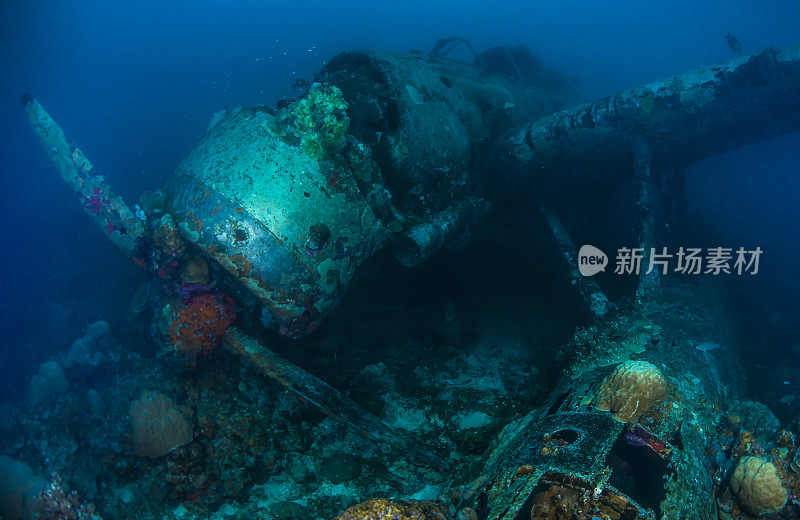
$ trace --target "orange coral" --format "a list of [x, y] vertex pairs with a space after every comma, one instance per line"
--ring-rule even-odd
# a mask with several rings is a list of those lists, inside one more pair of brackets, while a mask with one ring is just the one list
[[656, 366], [644, 361], [627, 361], [619, 366], [604, 379], [597, 393], [596, 406], [600, 410], [613, 412], [616, 419], [625, 422], [634, 422], [656, 402], [664, 397], [667, 392], [667, 386], [662, 373]]
[[335, 520], [451, 520], [446, 508], [434, 502], [414, 500], [391, 500], [383, 498], [376, 498], [352, 506], [337, 516]]
[[731, 487], [741, 503], [754, 514], [760, 514], [770, 512], [776, 512], [783, 508], [788, 498], [788, 494], [777, 474], [776, 468], [771, 462], [759, 457], [746, 456], [740, 459], [730, 480]]
[[186, 301], [172, 322], [170, 329], [170, 338], [175, 349], [194, 356], [211, 353], [218, 347], [226, 330], [236, 321], [236, 312], [233, 307], [234, 300], [223, 293], [216, 294], [204, 293], [193, 297]]

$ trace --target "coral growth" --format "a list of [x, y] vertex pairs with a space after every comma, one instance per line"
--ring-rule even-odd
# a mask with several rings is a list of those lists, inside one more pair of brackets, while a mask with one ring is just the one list
[[36, 518], [39, 520], [102, 520], [99, 514], [96, 512], [93, 504], [81, 504], [77, 493], [66, 489], [60, 476], [55, 475], [49, 486], [40, 494], [36, 503]]
[[531, 512], [531, 519], [538, 520], [557, 520], [563, 518], [579, 518], [585, 516], [590, 510], [590, 506], [580, 491], [567, 487], [553, 485], [547, 490], [539, 493], [534, 497]]
[[172, 399], [157, 392], [144, 392], [139, 400], [133, 402], [130, 407], [130, 417], [133, 425], [135, 452], [138, 456], [153, 458], [160, 457], [169, 453], [176, 448], [192, 441], [193, 437], [193, 429], [188, 417], [183, 411], [179, 410]]
[[656, 402], [665, 396], [667, 392], [667, 386], [663, 375], [657, 367], [644, 361], [627, 361], [619, 366], [604, 379], [597, 393], [596, 406], [600, 410], [613, 412], [615, 418], [623, 422], [634, 422]]
[[346, 113], [348, 106], [340, 90], [333, 86], [314, 83], [305, 97], [296, 103], [290, 113], [282, 120], [282, 125], [301, 139], [300, 143], [303, 149], [312, 156], [317, 157], [338, 152], [344, 144], [344, 140], [349, 128], [349, 119]]
[[172, 216], [167, 212], [159, 221], [156, 228], [155, 243], [159, 250], [171, 257], [178, 257], [183, 253], [186, 247]]
[[566, 482], [552, 484], [538, 492], [532, 497], [530, 514], [530, 520], [558, 520], [592, 518], [600, 518], [610, 520], [617, 520], [638, 517], [638, 509], [623, 495], [617, 493], [609, 488], [598, 490], [573, 480], [569, 477], [554, 474], [552, 477]]
[[180, 269], [180, 278], [175, 287], [175, 291], [181, 299], [187, 300], [196, 295], [209, 292], [213, 286], [208, 263], [200, 256], [192, 256], [182, 261]]
[[34, 474], [32, 469], [25, 463], [0, 454], [0, 518], [16, 519], [23, 518], [30, 518], [32, 513], [33, 498], [46, 486], [46, 481]]
[[742, 429], [735, 438], [734, 442], [731, 447], [731, 456], [736, 459], [744, 457], [748, 455], [755, 455], [759, 456], [764, 454], [764, 448], [751, 431]]
[[730, 479], [730, 485], [740, 502], [754, 514], [759, 514], [778, 511], [783, 508], [788, 498], [788, 494], [777, 474], [776, 468], [771, 462], [759, 457], [748, 456], [740, 459]]
[[45, 402], [53, 396], [58, 396], [67, 390], [69, 384], [64, 371], [58, 363], [54, 361], [47, 361], [41, 365], [37, 375], [33, 376], [29, 388], [28, 397], [29, 405], [34, 406]]
[[207, 293], [194, 296], [185, 301], [170, 325], [170, 338], [173, 348], [184, 353], [195, 356], [211, 353], [219, 347], [224, 333], [236, 320], [237, 315], [234, 309], [235, 301], [224, 293], [213, 294]]
[[412, 500], [398, 501], [381, 498], [377, 498], [360, 503], [350, 507], [336, 517], [336, 520], [381, 520], [385, 519], [402, 520], [447, 520], [451, 518], [446, 509], [435, 502]]
[[206, 261], [200, 256], [194, 256], [185, 260], [181, 267], [181, 271], [180, 272], [182, 281], [188, 284], [201, 285], [208, 285], [210, 280], [209, 267]]
[[109, 201], [100, 188], [94, 188], [91, 194], [84, 197], [83, 201], [86, 211], [93, 215], [99, 214], [105, 208], [109, 207]]

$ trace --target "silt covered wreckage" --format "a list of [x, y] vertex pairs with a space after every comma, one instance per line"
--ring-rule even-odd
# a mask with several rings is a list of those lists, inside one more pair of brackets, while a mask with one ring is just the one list
[[341, 300], [355, 274], [380, 248], [388, 248], [402, 265], [416, 267], [485, 218], [491, 207], [511, 196], [533, 202], [553, 235], [548, 246], [563, 257], [576, 298], [592, 323], [577, 330], [567, 347], [576, 359], [545, 403], [506, 426], [477, 466], [453, 475], [439, 501], [417, 501], [387, 496], [347, 508], [338, 518], [602, 519], [755, 517], [769, 514], [787, 518], [800, 516], [800, 454], [794, 433], [780, 430], [778, 438], [758, 438], [740, 412], [729, 407], [742, 373], [732, 356], [723, 364], [697, 348], [711, 327], [724, 336], [732, 327], [718, 293], [660, 281], [656, 272], [641, 276], [631, 298], [609, 299], [600, 285], [578, 274], [575, 245], [560, 213], [561, 200], [576, 183], [592, 186], [634, 182], [637, 194], [630, 202], [638, 217], [638, 244], [647, 254], [658, 245], [653, 207], [660, 192], [653, 177], [667, 168], [685, 176], [685, 168], [698, 159], [800, 129], [800, 46], [773, 50], [689, 72], [580, 105], [575, 88], [561, 76], [546, 70], [523, 48], [496, 48], [476, 56], [474, 65], [448, 59], [446, 53], [463, 40], [443, 40], [431, 53], [346, 52], [331, 59], [300, 99], [283, 101], [275, 107], [246, 107], [215, 114], [204, 136], [178, 167], [170, 184], [133, 207], [124, 202], [32, 96], [23, 95], [23, 107], [47, 154], [99, 228], [157, 282], [157, 294], [150, 296], [156, 338], [166, 347], [197, 357], [223, 346], [251, 361], [262, 373], [389, 450], [400, 450], [420, 465], [445, 474], [453, 461], [415, 441], [408, 433], [393, 429], [331, 386], [271, 351], [266, 344], [269, 328], [289, 338], [310, 335]]

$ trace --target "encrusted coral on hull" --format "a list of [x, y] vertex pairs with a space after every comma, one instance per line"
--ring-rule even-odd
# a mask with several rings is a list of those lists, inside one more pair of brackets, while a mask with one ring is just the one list
[[413, 500], [398, 501], [381, 498], [376, 498], [350, 507], [339, 515], [335, 520], [451, 520], [449, 513], [443, 506], [434, 502]]
[[663, 375], [659, 369], [650, 363], [642, 361], [628, 361], [621, 365], [605, 378], [600, 387], [596, 400], [597, 408], [604, 411], [612, 411], [616, 419], [625, 422], [634, 422], [656, 402], [665, 396], [667, 392], [667, 386]]

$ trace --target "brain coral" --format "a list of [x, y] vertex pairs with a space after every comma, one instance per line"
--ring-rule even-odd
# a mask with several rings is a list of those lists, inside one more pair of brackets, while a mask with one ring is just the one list
[[776, 472], [776, 467], [770, 462], [759, 457], [747, 456], [740, 459], [730, 480], [731, 487], [742, 504], [754, 514], [759, 514], [778, 511], [783, 508], [788, 498], [788, 494]]
[[193, 435], [193, 428], [186, 414], [179, 410], [172, 399], [157, 392], [144, 392], [139, 400], [133, 402], [130, 407], [129, 414], [133, 425], [135, 452], [137, 456], [156, 458], [167, 454], [178, 447], [191, 442]]
[[376, 498], [352, 506], [337, 516], [335, 520], [450, 520], [451, 518], [446, 509], [434, 502], [414, 500], [392, 500], [381, 498]]
[[627, 361], [619, 366], [603, 380], [596, 397], [596, 407], [601, 410], [614, 412], [614, 418], [624, 422], [634, 422], [667, 393], [667, 386], [662, 373], [656, 366], [644, 361]]

